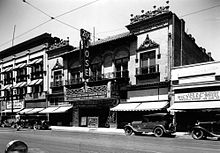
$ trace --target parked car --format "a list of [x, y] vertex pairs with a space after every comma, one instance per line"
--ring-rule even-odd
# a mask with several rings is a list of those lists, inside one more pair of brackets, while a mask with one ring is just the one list
[[170, 135], [176, 131], [176, 127], [174, 123], [173, 125], [173, 115], [172, 115], [165, 113], [153, 113], [155, 114], [144, 115], [142, 120], [140, 121], [133, 121], [132, 123], [128, 123], [125, 127], [124, 129], [126, 135], [139, 134], [153, 132], [156, 137], [160, 137], [166, 135]]
[[216, 121], [210, 121], [202, 122], [196, 121], [198, 122], [194, 124], [196, 125], [192, 128], [192, 130], [191, 134], [194, 139], [198, 140], [202, 139], [206, 139], [208, 137], [218, 137], [216, 138], [220, 139], [220, 120]]

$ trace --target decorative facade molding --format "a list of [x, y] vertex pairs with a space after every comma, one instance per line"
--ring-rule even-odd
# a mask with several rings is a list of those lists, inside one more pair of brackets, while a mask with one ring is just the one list
[[[133, 17], [133, 13], [131, 16], [132, 18], [130, 20], [130, 24], [134, 24], [140, 22], [144, 20], [146, 20], [159, 15], [170, 12], [169, 10], [169, 6], [164, 6], [166, 7], [158, 7], [160, 8], [153, 10], [155, 11], [147, 11], [147, 12], [141, 15], [137, 15]], [[143, 13], [143, 9], [142, 12]]]
[[140, 46], [138, 49], [138, 50], [142, 50], [150, 48], [155, 48], [159, 46], [160, 45], [150, 39], [148, 35], [148, 33], [144, 41]]
[[61, 65], [58, 59], [57, 60], [57, 61], [52, 70], [60, 69], [64, 68], [63, 67], [62, 63]]

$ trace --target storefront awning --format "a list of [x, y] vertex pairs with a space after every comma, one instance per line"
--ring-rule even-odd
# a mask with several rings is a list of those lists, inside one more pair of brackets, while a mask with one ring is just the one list
[[150, 102], [134, 103], [128, 103], [120, 104], [113, 108], [111, 108], [111, 111], [144, 111], [159, 110], [165, 108], [168, 104], [168, 102], [167, 101], [164, 101], [160, 102]]
[[33, 110], [33, 108], [26, 108], [22, 110], [18, 113], [23, 114], [28, 114], [29, 111]]
[[30, 86], [37, 85], [43, 82], [43, 79], [35, 79], [37, 80], [33, 80], [27, 85]]
[[59, 108], [60, 107], [49, 107], [47, 108], [46, 108], [43, 110], [38, 113], [51, 113], [55, 110]]
[[124, 104], [120, 104], [113, 108], [111, 108], [111, 111], [135, 111], [136, 107], [140, 105], [142, 103], [122, 103]]
[[71, 106], [62, 106], [52, 112], [53, 113], [63, 113], [67, 111], [73, 107]]
[[142, 103], [138, 106], [137, 106], [135, 110], [138, 111], [144, 111], [159, 110], [165, 108], [168, 104], [168, 102], [166, 101], [162, 101], [164, 102], [150, 102]]
[[24, 67], [28, 65], [26, 63], [22, 63], [17, 65], [14, 67], [14, 70], [23, 68]]
[[37, 113], [45, 109], [43, 108], [33, 108], [33, 109], [25, 113], [28, 114], [32, 114]]
[[[7, 109], [3, 111], [1, 112], [3, 113], [11, 113], [12, 112], [11, 109]], [[20, 111], [21, 110], [23, 109], [13, 109], [13, 112], [16, 113]]]
[[220, 101], [208, 101], [206, 102], [177, 102], [173, 104], [170, 108], [167, 109], [169, 110], [188, 110], [203, 109], [211, 109], [220, 108]]

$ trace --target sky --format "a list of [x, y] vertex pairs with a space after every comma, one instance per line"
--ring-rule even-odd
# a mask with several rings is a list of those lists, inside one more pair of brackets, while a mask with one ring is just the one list
[[[0, 0], [0, 51], [20, 43], [44, 33], [51, 33], [53, 37], [58, 37], [65, 40], [69, 37], [70, 45], [79, 47], [80, 33], [79, 29], [83, 28], [95, 34], [95, 39], [101, 38], [101, 39], [128, 31], [125, 26], [130, 23], [131, 14], [140, 15], [142, 10], [146, 11], [153, 10], [153, 6], [159, 7], [167, 5], [165, 0]], [[198, 46], [206, 49], [206, 52], [211, 52], [214, 59], [220, 62], [220, 0], [169, 0], [170, 11], [176, 14], [179, 18], [184, 19], [186, 32], [194, 37]], [[12, 42], [13, 34], [15, 39]]]

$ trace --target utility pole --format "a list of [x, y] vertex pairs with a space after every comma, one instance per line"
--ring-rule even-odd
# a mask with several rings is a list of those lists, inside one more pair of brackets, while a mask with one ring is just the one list
[[[13, 76], [13, 71], [12, 73], [12, 80], [11, 93], [11, 111], [13, 115], [14, 104], [13, 101], [13, 81], [14, 83]], [[14, 41], [15, 33], [16, 25], [14, 25], [13, 33], [12, 42], [12, 48], [14, 45]]]

